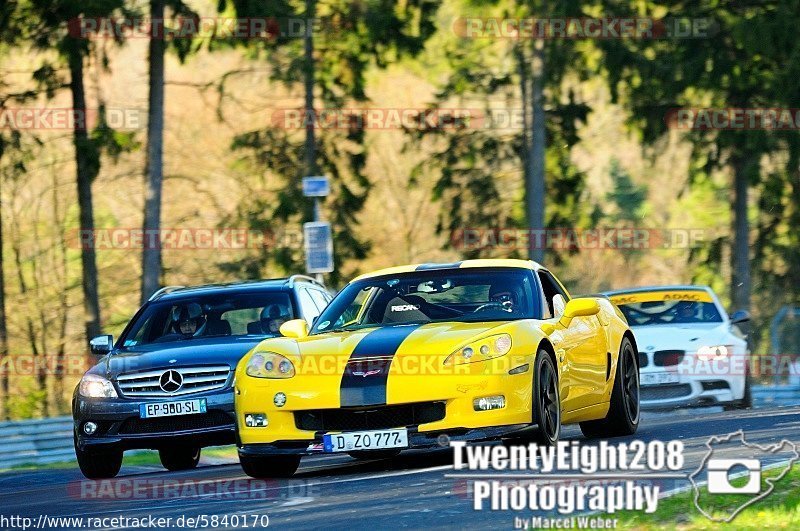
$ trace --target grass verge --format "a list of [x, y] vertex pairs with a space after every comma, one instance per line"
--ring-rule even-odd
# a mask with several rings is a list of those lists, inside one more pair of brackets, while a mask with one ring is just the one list
[[[765, 498], [744, 509], [729, 523], [720, 523], [709, 520], [698, 510], [693, 501], [694, 491], [690, 490], [659, 501], [658, 508], [652, 515], [641, 512], [622, 512], [614, 516], [618, 519], [618, 528], [644, 530], [701, 530], [714, 529], [737, 530], [768, 529], [800, 529], [800, 465], [795, 465], [787, 475], [775, 484], [774, 490]], [[701, 487], [700, 503], [712, 496], [714, 506], [719, 510], [711, 511], [712, 515], [724, 517], [728, 513], [720, 509], [740, 506], [743, 500], [742, 495], [709, 495], [705, 487]], [[784, 469], [773, 469], [763, 473], [763, 478], [774, 477], [780, 474]], [[740, 478], [731, 482], [738, 487], [745, 483], [746, 478]]]

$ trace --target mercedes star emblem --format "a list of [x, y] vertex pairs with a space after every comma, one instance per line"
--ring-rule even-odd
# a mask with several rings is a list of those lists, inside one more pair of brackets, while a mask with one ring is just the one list
[[160, 386], [163, 391], [169, 393], [173, 393], [179, 390], [183, 384], [183, 377], [178, 371], [172, 370], [168, 370], [162, 374], [159, 380]]

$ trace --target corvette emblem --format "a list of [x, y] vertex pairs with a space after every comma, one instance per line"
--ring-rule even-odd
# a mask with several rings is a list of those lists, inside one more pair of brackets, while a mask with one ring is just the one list
[[374, 369], [376, 370], [360, 371], [354, 371], [351, 373], [355, 376], [366, 377], [374, 375], [379, 374], [381, 373], [381, 369]]
[[168, 370], [162, 374], [159, 380], [160, 387], [164, 392], [171, 393], [177, 392], [183, 386], [183, 377], [178, 371], [172, 370]]

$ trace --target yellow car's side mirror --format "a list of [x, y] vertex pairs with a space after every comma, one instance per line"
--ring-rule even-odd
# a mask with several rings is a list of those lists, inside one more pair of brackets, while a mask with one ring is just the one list
[[595, 315], [600, 312], [600, 307], [596, 299], [590, 298], [577, 298], [569, 301], [566, 306], [559, 322], [564, 326], [568, 326], [571, 321], [574, 317], [579, 317]]
[[304, 319], [294, 319], [284, 323], [280, 326], [279, 330], [282, 335], [286, 337], [300, 339], [308, 336], [309, 329], [308, 324]]

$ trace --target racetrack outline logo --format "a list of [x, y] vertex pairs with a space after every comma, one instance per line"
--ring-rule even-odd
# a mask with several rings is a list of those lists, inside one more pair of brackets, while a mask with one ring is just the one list
[[[709, 451], [704, 457], [697, 470], [688, 476], [694, 490], [693, 503], [700, 513], [713, 522], [730, 523], [741, 511], [772, 493], [776, 483], [786, 476], [800, 457], [797, 446], [786, 438], [776, 444], [763, 446], [754, 443], [750, 443], [745, 440], [744, 433], [742, 429], [724, 436], [714, 436], [708, 439], [705, 444]], [[766, 452], [776, 452], [785, 446], [793, 452], [793, 458], [789, 460], [784, 471], [776, 477], [767, 478], [763, 481], [770, 486], [757, 495], [738, 507], [726, 518], [714, 517], [701, 507], [699, 502], [700, 494], [700, 487], [694, 479], [704, 470], [711, 459], [714, 452], [712, 445], [731, 441], [734, 437], [738, 438], [743, 446]], [[753, 472], [751, 468], [749, 472]]]

